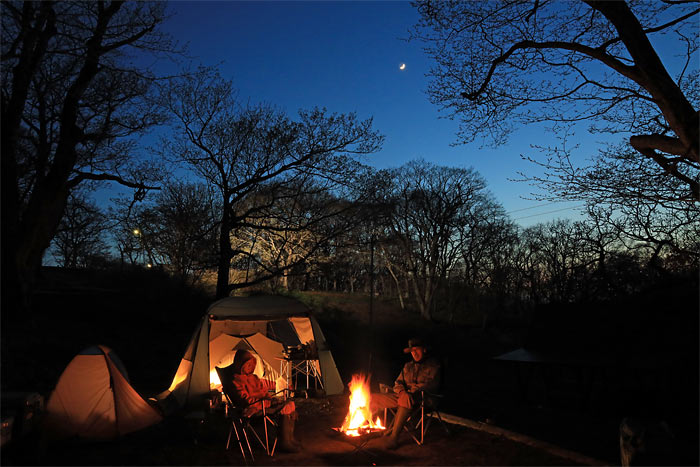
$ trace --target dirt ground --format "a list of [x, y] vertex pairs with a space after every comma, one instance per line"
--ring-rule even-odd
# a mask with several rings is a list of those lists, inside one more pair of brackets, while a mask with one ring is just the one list
[[[292, 454], [277, 452], [269, 458], [260, 445], [252, 445], [256, 460], [249, 465], [505, 465], [572, 465], [572, 461], [552, 455], [545, 451], [480, 431], [449, 424], [449, 435], [437, 424], [431, 424], [424, 446], [418, 446], [405, 432], [398, 449], [390, 451], [383, 448], [384, 439], [380, 437], [371, 439], [362, 447], [357, 440], [344, 437], [331, 428], [341, 425], [347, 411], [348, 398], [344, 395], [325, 398], [297, 400], [299, 416], [296, 433], [304, 448], [301, 452]], [[111, 442], [80, 442], [42, 443], [39, 439], [27, 440], [2, 450], [2, 465], [245, 465], [234, 436], [230, 449], [225, 451], [229, 423], [221, 412], [208, 413], [204, 421], [174, 418], [147, 429]]]

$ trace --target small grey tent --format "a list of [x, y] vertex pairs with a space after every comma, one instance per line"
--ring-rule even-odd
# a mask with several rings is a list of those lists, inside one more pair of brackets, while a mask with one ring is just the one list
[[318, 351], [308, 363], [314, 367], [325, 393], [329, 395], [343, 393], [344, 387], [333, 358], [320, 327], [310, 310], [299, 301], [285, 297], [260, 295], [248, 297], [230, 297], [222, 299], [212, 304], [198, 326], [187, 348], [169, 388], [156, 397], [166, 407], [184, 407], [195, 410], [205, 408], [211, 390], [220, 385], [214, 366], [225, 366], [232, 361], [235, 351], [242, 349], [253, 350], [259, 357], [256, 374], [273, 380], [280, 376], [284, 347], [292, 347], [301, 344], [311, 345]]
[[162, 416], [139, 395], [129, 383], [127, 374], [121, 362], [112, 350], [104, 346], [93, 346], [82, 351], [72, 359], [63, 372], [50, 396], [47, 404], [45, 425], [50, 437], [59, 438], [75, 436], [92, 439], [110, 439], [145, 428], [162, 420]]

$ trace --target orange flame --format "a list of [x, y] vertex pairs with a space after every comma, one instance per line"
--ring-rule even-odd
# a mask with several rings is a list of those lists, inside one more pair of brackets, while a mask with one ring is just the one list
[[378, 430], [385, 429], [378, 416], [374, 422], [371, 420], [370, 405], [369, 379], [365, 376], [356, 374], [352, 378], [351, 382], [349, 386], [351, 390], [349, 411], [340, 429], [340, 431], [349, 436], [360, 437], [360, 432], [373, 429]]

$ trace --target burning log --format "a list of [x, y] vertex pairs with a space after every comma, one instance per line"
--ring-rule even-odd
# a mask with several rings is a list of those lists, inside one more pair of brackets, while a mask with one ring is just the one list
[[361, 436], [368, 433], [385, 430], [385, 427], [378, 416], [374, 422], [371, 420], [370, 401], [371, 394], [369, 388], [369, 378], [359, 374], [355, 374], [352, 378], [351, 382], [349, 386], [351, 391], [349, 408], [348, 413], [342, 425], [338, 431], [348, 436], [355, 437]]

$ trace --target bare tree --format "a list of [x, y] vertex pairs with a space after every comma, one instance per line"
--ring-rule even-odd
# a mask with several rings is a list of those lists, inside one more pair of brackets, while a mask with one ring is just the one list
[[158, 263], [164, 264], [171, 273], [185, 281], [196, 283], [205, 271], [216, 264], [216, 240], [218, 229], [219, 208], [212, 192], [206, 185], [174, 181], [166, 184], [156, 195], [148, 221], [144, 219], [143, 229], [148, 229], [147, 247]]
[[133, 266], [139, 264], [139, 261], [144, 261], [145, 255], [145, 251], [142, 245], [140, 237], [134, 232], [140, 232], [137, 228], [121, 222], [112, 227], [112, 236], [115, 245], [119, 253], [120, 264], [122, 268], [126, 263]]
[[143, 53], [167, 53], [174, 50], [170, 40], [157, 30], [164, 17], [164, 4], [159, 2], [32, 2], [6, 1], [0, 5], [2, 17], [2, 134], [2, 258], [5, 299], [16, 292], [22, 304], [27, 307], [33, 280], [44, 253], [56, 231], [71, 192], [85, 182], [113, 181], [135, 189], [140, 196], [147, 188], [154, 171], [141, 160], [138, 168], [134, 158], [134, 143], [127, 138], [141, 133], [160, 120], [160, 115], [147, 97], [154, 77], [149, 69], [131, 65], [135, 55]]
[[108, 248], [105, 242], [105, 232], [108, 226], [106, 217], [96, 204], [88, 200], [84, 194], [73, 192], [69, 198], [64, 215], [59, 224], [58, 230], [52, 242], [53, 255], [61, 266], [73, 268], [82, 267], [89, 267], [93, 259], [98, 256], [109, 257]]
[[[504, 209], [490, 197], [485, 196], [479, 202], [474, 204], [466, 217], [466, 222], [459, 228], [460, 244], [460, 258], [462, 270], [459, 276], [460, 287], [454, 287], [454, 291], [459, 293], [458, 299], [453, 299], [454, 305], [449, 308], [451, 321], [458, 312], [476, 312], [482, 316], [482, 326], [486, 326], [489, 315], [509, 297], [514, 294], [511, 259], [518, 244], [518, 228], [506, 215]], [[479, 304], [487, 299], [495, 305], [483, 307]], [[470, 302], [469, 310], [464, 304]]]
[[[245, 269], [245, 278], [237, 286], [245, 286], [276, 277], [281, 288], [289, 289], [288, 277], [294, 268], [306, 262], [326, 243], [337, 233], [334, 229], [326, 230], [324, 223], [317, 221], [324, 215], [321, 211], [327, 208], [330, 203], [323, 191], [315, 192], [309, 187], [288, 192], [290, 197], [274, 199], [275, 195], [262, 190], [241, 203], [241, 208], [250, 210], [251, 216], [240, 221], [237, 227], [231, 230], [231, 244], [237, 264]], [[259, 208], [266, 205], [265, 209]]]
[[497, 264], [499, 254], [508, 246], [504, 244], [510, 237], [514, 227], [506, 217], [503, 208], [490, 197], [485, 197], [474, 205], [465, 218], [465, 223], [460, 227], [459, 232], [461, 249], [459, 253], [464, 266], [463, 281], [475, 287], [485, 287], [492, 282], [493, 269]]
[[[376, 222], [376, 213], [372, 206], [364, 204], [349, 212], [350, 218], [343, 214], [339, 218], [347, 217], [342, 221], [347, 224], [348, 228], [325, 244], [307, 261], [311, 273], [310, 277], [321, 289], [353, 293], [360, 292], [370, 292], [372, 279], [370, 272], [372, 246], [377, 244], [376, 237], [372, 239], [373, 226]], [[381, 269], [378, 250], [376, 245], [375, 256], [375, 274]]]
[[[486, 135], [493, 143], [502, 144], [515, 125], [536, 122], [553, 122], [559, 126], [586, 120], [592, 122], [592, 131], [630, 134], [631, 157], [604, 160], [581, 173], [572, 173], [574, 183], [603, 191], [623, 180], [623, 186], [629, 186], [650, 171], [657, 177], [670, 177], [683, 184], [684, 190], [673, 195], [687, 202], [700, 201], [700, 122], [696, 108], [698, 104], [698, 54], [697, 3], [678, 1], [642, 1], [636, 2], [587, 0], [564, 2], [543, 0], [472, 2], [445, 2], [434, 0], [420, 0], [415, 3], [422, 17], [414, 35], [425, 42], [436, 63], [431, 72], [433, 79], [429, 92], [432, 101], [461, 120], [461, 141], [470, 141], [479, 135]], [[674, 50], [685, 58], [675, 78], [671, 76], [649, 38], [663, 34], [676, 36], [678, 47]], [[558, 175], [566, 175], [568, 159], [557, 159], [559, 152], [550, 166], [562, 170]], [[565, 192], [572, 179], [564, 177], [558, 187]], [[625, 184], [624, 172], [638, 174]], [[596, 168], [619, 168], [622, 172], [600, 171]]]
[[128, 264], [132, 266], [141, 265], [153, 265], [155, 255], [151, 248], [153, 243], [152, 236], [158, 229], [155, 222], [156, 217], [154, 211], [153, 197], [147, 194], [141, 202], [137, 203], [128, 198], [118, 198], [114, 200], [114, 205], [109, 208], [108, 217], [113, 220], [110, 230], [113, 242], [119, 253], [121, 266]]
[[[175, 127], [173, 137], [163, 142], [163, 153], [186, 165], [197, 175], [217, 189], [221, 205], [220, 233], [218, 251], [217, 297], [223, 297], [242, 284], [229, 284], [231, 261], [239, 252], [232, 248], [230, 233], [242, 225], [246, 220], [259, 215], [282, 201], [301, 196], [305, 191], [335, 191], [352, 186], [359, 167], [353, 156], [372, 153], [380, 147], [383, 138], [372, 129], [372, 120], [359, 121], [354, 114], [329, 114], [323, 109], [300, 111], [297, 120], [293, 120], [283, 113], [267, 105], [239, 106], [232, 83], [206, 70], [201, 70], [186, 80], [174, 80], [163, 93], [162, 102], [174, 117]], [[346, 208], [333, 200], [322, 210], [317, 210], [319, 217], [307, 219], [307, 225], [325, 219]], [[266, 196], [255, 197], [262, 190]], [[250, 201], [263, 200], [262, 205]], [[260, 276], [257, 281], [265, 280], [265, 276]]]
[[401, 168], [384, 171], [391, 182], [384, 193], [385, 204], [393, 206], [388, 226], [394, 239], [400, 247], [402, 257], [420, 313], [425, 319], [432, 319], [434, 296], [440, 284], [455, 266], [461, 250], [459, 231], [471, 209], [480, 204], [486, 195], [485, 182], [474, 170], [436, 166], [421, 160], [409, 162]]
[[147, 267], [159, 266], [181, 280], [194, 284], [199, 281], [203, 273], [215, 266], [218, 231], [219, 208], [214, 195], [207, 185], [174, 180], [164, 184], [161, 190], [146, 197], [142, 202], [135, 204], [130, 200], [124, 198], [116, 200], [117, 209], [112, 209], [110, 215], [116, 222], [112, 229], [114, 241], [124, 262], [134, 265], [141, 264]]
[[619, 207], [619, 216], [610, 216], [606, 219], [629, 250], [644, 250], [648, 252], [647, 256], [649, 264], [661, 267], [665, 255], [672, 254], [677, 258], [685, 257], [688, 265], [697, 264], [700, 259], [700, 245], [697, 240], [700, 230], [700, 209], [694, 205], [688, 205], [686, 209], [666, 209], [662, 203], [653, 203], [640, 202]]
[[409, 284], [408, 268], [405, 261], [405, 255], [403, 255], [399, 242], [393, 242], [389, 239], [384, 239], [380, 244], [380, 257], [384, 266], [389, 273], [396, 289], [396, 295], [399, 301], [400, 306], [403, 311], [406, 307], [405, 302], [410, 289]]

